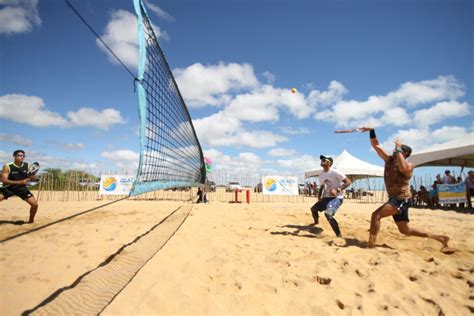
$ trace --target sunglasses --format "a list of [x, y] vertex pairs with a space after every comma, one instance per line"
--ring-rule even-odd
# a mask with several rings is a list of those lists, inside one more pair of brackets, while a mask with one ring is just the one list
[[18, 154], [20, 155], [15, 155], [18, 157], [26, 157], [26, 155]]

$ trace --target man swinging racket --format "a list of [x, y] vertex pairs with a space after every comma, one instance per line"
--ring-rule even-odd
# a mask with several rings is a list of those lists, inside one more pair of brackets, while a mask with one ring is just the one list
[[389, 198], [388, 202], [383, 205], [372, 213], [370, 229], [369, 243], [369, 247], [373, 247], [376, 241], [376, 238], [380, 228], [380, 220], [385, 217], [392, 216], [398, 228], [401, 233], [409, 236], [426, 237], [436, 240], [444, 246], [440, 250], [445, 253], [451, 253], [455, 251], [448, 247], [449, 237], [442, 235], [437, 235], [409, 227], [408, 209], [411, 205], [412, 198], [409, 183], [413, 173], [413, 165], [406, 160], [411, 154], [411, 147], [401, 144], [400, 140], [395, 140], [395, 148], [392, 155], [389, 155], [380, 145], [377, 139], [374, 129], [369, 127], [363, 127], [358, 129], [360, 132], [370, 132], [370, 141], [372, 146], [376, 152], [385, 162], [384, 179]]
[[17, 150], [13, 152], [14, 162], [12, 162], [3, 166], [1, 178], [3, 185], [0, 189], [0, 201], [6, 200], [10, 197], [15, 195], [27, 202], [30, 206], [30, 210], [29, 223], [33, 223], [38, 207], [38, 202], [26, 186], [29, 180], [37, 180], [35, 175], [39, 168], [39, 163], [34, 163], [30, 166], [24, 161], [25, 153], [23, 150]]

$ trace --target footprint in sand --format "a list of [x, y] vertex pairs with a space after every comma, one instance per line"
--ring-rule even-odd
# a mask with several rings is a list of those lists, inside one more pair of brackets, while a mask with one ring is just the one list
[[328, 277], [324, 277], [316, 276], [316, 278], [315, 278], [317, 282], [323, 285], [329, 285], [331, 283], [332, 279]]
[[410, 275], [409, 278], [409, 280], [413, 282], [418, 280], [418, 277], [415, 275]]
[[336, 300], [336, 303], [338, 307], [342, 310], [345, 308], [344, 302], [343, 304], [340, 300]]
[[445, 254], [452, 254], [456, 251], [454, 249], [447, 246], [446, 246], [442, 248], [441, 249], [440, 251]]

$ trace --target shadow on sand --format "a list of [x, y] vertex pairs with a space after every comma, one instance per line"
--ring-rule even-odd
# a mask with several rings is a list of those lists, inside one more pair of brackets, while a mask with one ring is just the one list
[[17, 225], [22, 225], [27, 224], [27, 222], [22, 220], [10, 221], [12, 220], [0, 220], [0, 225], [8, 224]]
[[[317, 238], [317, 235], [320, 235], [323, 230], [322, 228], [314, 226], [308, 225], [303, 226], [301, 225], [286, 225], [277, 227], [284, 228], [296, 229], [292, 232], [288, 231], [274, 231], [270, 232], [270, 234], [275, 235], [291, 235], [300, 237], [313, 238]], [[309, 234], [300, 234], [301, 231], [311, 233]]]
[[[368, 248], [368, 242], [364, 241], [361, 241], [355, 238], [350, 238], [344, 237], [345, 243], [344, 245], [337, 244], [334, 240], [331, 240], [327, 242], [326, 243], [330, 246], [343, 247], [341, 248], [351, 247]], [[374, 248], [380, 248], [395, 249], [385, 243], [381, 245], [375, 245]]]

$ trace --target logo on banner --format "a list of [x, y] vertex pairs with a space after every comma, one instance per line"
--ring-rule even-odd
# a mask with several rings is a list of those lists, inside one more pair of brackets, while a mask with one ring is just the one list
[[277, 188], [277, 183], [275, 179], [271, 178], [270, 178], [266, 180], [265, 185], [266, 189], [271, 192], [276, 190]]
[[104, 179], [103, 184], [103, 188], [107, 191], [114, 191], [117, 187], [117, 180], [113, 177], [108, 177]]

